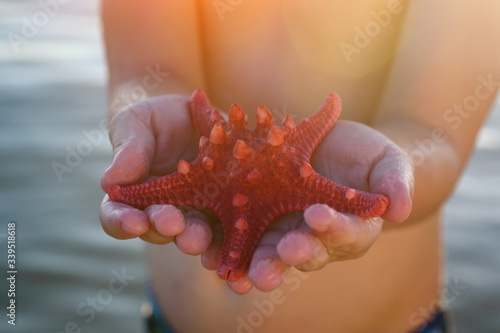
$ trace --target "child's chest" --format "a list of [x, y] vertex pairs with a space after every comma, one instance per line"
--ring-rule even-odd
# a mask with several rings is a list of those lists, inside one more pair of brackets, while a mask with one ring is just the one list
[[[409, 5], [408, 1], [392, 0], [335, 0], [302, 1], [296, 0], [269, 1], [265, 0], [222, 0], [202, 2], [201, 25], [207, 80], [210, 86], [223, 90], [214, 101], [223, 108], [234, 102], [254, 108], [253, 103], [270, 105], [279, 109], [288, 105], [288, 113], [312, 113], [329, 90], [337, 90], [349, 110], [343, 115], [358, 121], [365, 121], [370, 110], [379, 99], [389, 66], [397, 51], [397, 43], [405, 13]], [[252, 100], [245, 101], [250, 90]]]

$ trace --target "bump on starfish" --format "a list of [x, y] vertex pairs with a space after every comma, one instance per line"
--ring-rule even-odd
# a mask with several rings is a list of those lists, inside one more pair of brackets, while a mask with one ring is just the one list
[[339, 97], [331, 92], [316, 113], [296, 125], [290, 117], [286, 117], [280, 126], [274, 125], [272, 114], [265, 106], [258, 106], [256, 128], [252, 130], [247, 127], [247, 116], [238, 104], [232, 104], [226, 122], [220, 112], [212, 107], [204, 92], [199, 88], [193, 94], [190, 104], [190, 116], [200, 139], [200, 152], [197, 158], [190, 163], [183, 161], [178, 162], [177, 172], [143, 184], [124, 186], [111, 186], [108, 192], [111, 200], [120, 202], [142, 209], [154, 204], [167, 204], [211, 209], [218, 215], [223, 225], [224, 239], [217, 271], [220, 278], [235, 282], [244, 275], [248, 268], [254, 251], [263, 233], [270, 222], [285, 214], [304, 210], [315, 203], [324, 203], [338, 211], [355, 214], [363, 218], [377, 217], [385, 213], [389, 200], [383, 195], [364, 192], [338, 184], [316, 173], [310, 165], [310, 159], [313, 151], [333, 126], [340, 113], [341, 105]]

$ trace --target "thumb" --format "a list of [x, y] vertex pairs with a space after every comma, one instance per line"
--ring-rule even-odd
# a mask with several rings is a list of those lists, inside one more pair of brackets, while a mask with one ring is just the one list
[[408, 155], [397, 146], [391, 145], [385, 149], [382, 157], [372, 170], [370, 177], [370, 186], [373, 192], [383, 194], [389, 198], [389, 204], [385, 213], [381, 216], [384, 220], [394, 222], [401, 222], [405, 220], [411, 212], [412, 206], [412, 199], [414, 184], [413, 165]]
[[152, 112], [148, 102], [141, 102], [115, 115], [110, 124], [109, 130], [109, 134], [113, 150], [113, 161], [110, 167], [106, 170], [101, 179], [101, 187], [106, 193], [110, 186], [115, 184], [120, 185], [131, 184], [146, 178], [148, 174], [154, 155], [155, 139], [151, 124]]

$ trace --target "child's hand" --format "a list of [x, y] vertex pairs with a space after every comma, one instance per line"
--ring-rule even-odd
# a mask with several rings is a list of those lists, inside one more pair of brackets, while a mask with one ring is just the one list
[[[145, 181], [146, 179], [174, 172], [179, 159], [193, 160], [198, 152], [198, 136], [192, 126], [189, 114], [189, 97], [177, 95], [164, 95], [136, 104], [117, 114], [111, 121], [109, 131], [114, 153], [113, 163], [103, 175], [101, 181], [101, 186], [105, 192], [113, 184], [122, 185]], [[175, 236], [178, 248], [189, 254], [198, 254], [206, 250], [212, 240], [212, 230], [206, 222], [205, 215], [194, 211], [184, 217], [180, 210], [171, 205], [157, 205], [151, 206], [142, 211], [124, 204], [110, 201], [106, 194], [100, 209], [100, 217], [103, 228], [110, 236], [120, 239], [126, 239], [138, 237], [150, 243], [165, 244], [173, 241]]]
[[382, 217], [365, 220], [353, 215], [338, 212], [323, 204], [314, 205], [308, 208], [303, 215], [287, 216], [272, 223], [265, 232], [254, 254], [248, 275], [236, 282], [228, 284], [237, 293], [247, 293], [254, 284], [259, 290], [270, 291], [280, 286], [289, 265], [304, 271], [312, 271], [321, 269], [330, 262], [357, 258], [363, 255], [375, 241], [381, 232], [383, 221], [403, 222], [411, 212], [413, 185], [413, 168], [408, 155], [386, 137], [377, 131], [359, 123], [344, 121], [338, 121], [332, 130], [318, 147], [313, 156], [312, 165], [317, 172], [339, 183], [362, 190], [386, 195], [389, 199], [389, 206]]

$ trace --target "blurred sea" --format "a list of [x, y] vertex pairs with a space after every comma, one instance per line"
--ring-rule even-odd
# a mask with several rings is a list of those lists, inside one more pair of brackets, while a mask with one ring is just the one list
[[[145, 269], [142, 264], [141, 242], [137, 240], [121, 241], [112, 239], [102, 231], [98, 217], [98, 208], [103, 195], [99, 185], [100, 176], [111, 162], [111, 148], [103, 125], [106, 113], [106, 75], [97, 0], [70, 1], [54, 10], [55, 15], [44, 22], [39, 2], [32, 0], [0, 0], [0, 278], [0, 332], [78, 332], [143, 332], [139, 308], [144, 300]], [[446, 248], [447, 296], [459, 333], [500, 332], [500, 105], [496, 105], [479, 136], [475, 152], [445, 211], [444, 236]], [[17, 233], [16, 327], [9, 325], [5, 313], [8, 304], [6, 272], [7, 224], [16, 221]], [[19, 42], [17, 53], [9, 41], [9, 32], [22, 36], [23, 17], [37, 21], [41, 27], [31, 31], [32, 37]], [[65, 171], [59, 178], [53, 168], [54, 162]], [[76, 150], [81, 158], [65, 159]]]

